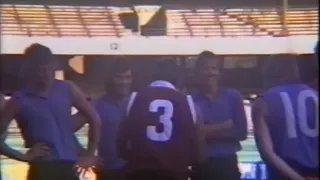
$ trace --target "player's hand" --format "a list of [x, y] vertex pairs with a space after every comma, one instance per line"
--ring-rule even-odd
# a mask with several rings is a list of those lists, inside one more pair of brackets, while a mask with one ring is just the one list
[[88, 155], [87, 154], [87, 150], [85, 148], [81, 147], [78, 149], [78, 156], [81, 157]]
[[32, 161], [37, 158], [40, 157], [50, 155], [50, 149], [43, 143], [36, 143], [33, 147], [26, 152], [25, 156], [25, 160], [28, 162]]
[[97, 156], [87, 155], [86, 155], [79, 157], [79, 158], [77, 162], [74, 167], [75, 172], [77, 176], [81, 175], [84, 176], [87, 172], [91, 172], [92, 170], [96, 169], [101, 166], [101, 158], [100, 158]]
[[104, 166], [103, 163], [103, 159], [100, 157], [96, 157], [98, 158], [98, 162], [96, 166], [93, 168], [92, 167], [93, 172], [97, 174], [101, 173], [101, 171], [102, 171]]

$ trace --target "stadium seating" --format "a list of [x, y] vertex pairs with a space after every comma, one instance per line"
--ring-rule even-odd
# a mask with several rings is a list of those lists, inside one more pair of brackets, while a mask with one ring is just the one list
[[1, 30], [3, 34], [36, 36], [110, 36], [123, 36], [128, 34], [128, 30], [125, 29], [120, 22], [119, 17], [113, 11], [106, 7], [90, 7], [58, 6], [50, 6], [40, 5], [36, 6], [20, 5], [1, 5]]
[[[318, 32], [318, 12], [317, 8], [289, 9], [286, 14], [286, 25], [287, 31], [283, 31], [283, 27], [284, 20], [282, 11], [275, 9], [180, 9], [166, 8], [167, 24], [167, 35], [176, 37], [185, 36], [198, 36], [202, 37], [215, 36], [269, 36], [292, 35], [316, 35]], [[120, 20], [120, 13], [133, 12], [133, 9], [124, 7], [118, 8], [113, 7], [85, 6], [76, 6], [16, 5], [10, 5], [0, 5], [1, 17], [1, 34], [6, 35], [41, 36], [83, 36], [87, 37], [100, 36], [114, 36], [118, 37], [123, 36], [133, 35], [132, 32], [124, 27]], [[159, 8], [151, 7], [140, 7], [136, 9], [139, 19], [140, 25], [144, 25]]]
[[[168, 24], [168, 35], [175, 36], [274, 36], [285, 35], [283, 29], [283, 18], [281, 11], [274, 9], [219, 9], [215, 10], [211, 9], [205, 10], [167, 10]], [[287, 21], [286, 21], [288, 32], [287, 30], [288, 35], [315, 35], [318, 31], [318, 11], [315, 9], [289, 9], [287, 12]]]
[[[270, 35], [281, 35], [283, 32], [283, 24], [285, 20], [281, 14], [283, 13], [275, 9], [269, 9], [263, 10], [259, 9], [243, 9], [241, 10], [226, 10], [225, 14], [240, 21], [244, 22], [247, 24], [251, 24], [257, 30], [261, 32], [265, 32]], [[318, 12], [314, 9], [290, 9], [286, 14], [286, 24], [288, 31], [287, 33], [290, 35], [312, 35], [317, 33], [318, 27]]]

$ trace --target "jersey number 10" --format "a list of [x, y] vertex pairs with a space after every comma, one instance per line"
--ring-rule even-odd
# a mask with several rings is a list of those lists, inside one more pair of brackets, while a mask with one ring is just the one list
[[[310, 90], [304, 90], [299, 93], [297, 101], [296, 114], [295, 113], [293, 105], [288, 93], [284, 92], [281, 92], [280, 95], [281, 98], [284, 106], [286, 123], [288, 135], [289, 138], [297, 138], [297, 128], [296, 126], [298, 125], [300, 130], [302, 134], [308, 137], [317, 137], [319, 132], [318, 131], [319, 120], [318, 105], [318, 98], [316, 94], [312, 91]], [[307, 114], [307, 109], [306, 102], [308, 98], [310, 98], [314, 101], [315, 105], [316, 116], [315, 123], [315, 127], [311, 129], [308, 125]]]

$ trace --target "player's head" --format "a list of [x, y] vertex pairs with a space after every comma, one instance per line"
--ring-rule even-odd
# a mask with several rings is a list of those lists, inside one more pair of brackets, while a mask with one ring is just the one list
[[54, 56], [49, 48], [43, 45], [36, 43], [35, 43], [26, 48], [25, 52], [24, 53], [24, 57], [26, 62], [26, 66], [27, 74], [30, 78], [29, 80], [36, 85], [39, 86], [45, 87], [51, 84], [54, 78], [55, 67], [55, 63]]
[[220, 64], [221, 62], [217, 56], [213, 53], [209, 51], [204, 51], [198, 55], [198, 57], [197, 61], [195, 65], [195, 69], [196, 79], [199, 83], [200, 87], [205, 88], [212, 88], [218, 86], [219, 79], [220, 75]]
[[294, 56], [285, 54], [280, 54], [278, 55], [273, 55], [268, 58], [265, 62], [263, 66], [263, 70], [262, 71], [264, 79], [264, 84], [266, 88], [270, 88], [270, 87], [282, 84], [284, 84], [298, 81], [300, 77], [297, 59]]
[[119, 59], [118, 59], [111, 64], [109, 77], [106, 84], [107, 86], [106, 88], [108, 92], [116, 95], [125, 96], [129, 94], [131, 90], [133, 78], [132, 77], [132, 72], [130, 64], [127, 60]]
[[170, 59], [162, 59], [156, 63], [156, 65], [152, 75], [152, 79], [153, 81], [160, 80], [167, 81], [171, 83], [176, 86], [180, 86], [181, 82], [181, 72], [179, 67], [175, 62]]

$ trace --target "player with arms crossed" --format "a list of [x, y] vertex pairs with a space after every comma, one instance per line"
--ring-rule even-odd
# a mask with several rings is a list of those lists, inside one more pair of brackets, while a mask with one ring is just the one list
[[204, 51], [198, 55], [198, 58], [195, 65], [195, 76], [197, 79], [197, 90], [193, 95], [194, 101], [201, 112], [203, 120], [206, 126], [214, 125], [218, 123], [232, 123], [233, 125], [222, 131], [217, 131], [212, 133], [206, 134], [206, 140], [205, 161], [197, 166], [193, 167], [193, 180], [210, 180], [215, 179], [222, 180], [226, 179], [231, 180], [239, 180], [241, 175], [238, 166], [238, 161], [237, 152], [242, 149], [240, 142], [245, 140], [247, 137], [247, 121], [245, 113], [242, 95], [236, 90], [231, 88], [227, 88], [220, 85], [221, 64], [222, 60], [220, 57], [209, 51]]
[[283, 55], [277, 55], [266, 61], [263, 72], [265, 84], [267, 89], [262, 94], [254, 103], [252, 111], [252, 118], [254, 125], [254, 130], [256, 142], [258, 148], [261, 156], [267, 165], [268, 175], [268, 179], [273, 180], [303, 180], [318, 177], [318, 99], [318, 95], [316, 91], [306, 85], [299, 82], [299, 74], [296, 59]]
[[[200, 119], [196, 112], [191, 96], [187, 96], [180, 92], [175, 86], [179, 80], [178, 68], [176, 64], [163, 62], [163, 64], [159, 64], [153, 78], [154, 81], [147, 87], [143, 89], [138, 93], [133, 93], [130, 98], [127, 107], [127, 118], [125, 118], [119, 131], [118, 144], [118, 148], [120, 155], [127, 159], [129, 172], [127, 179], [130, 180], [186, 180], [189, 175], [188, 167], [198, 161], [197, 156], [197, 149], [202, 145], [200, 140], [197, 140], [197, 130], [200, 126]], [[214, 126], [204, 130], [214, 130]], [[222, 127], [228, 125], [222, 124]]]

